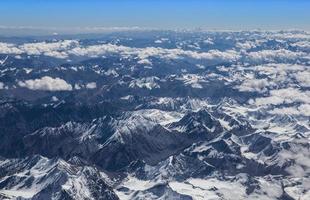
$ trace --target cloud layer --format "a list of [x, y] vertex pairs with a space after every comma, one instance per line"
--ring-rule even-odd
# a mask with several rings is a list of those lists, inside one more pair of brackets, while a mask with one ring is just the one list
[[118, 54], [126, 57], [131, 56], [139, 58], [140, 63], [144, 63], [151, 64], [148, 59], [150, 57], [158, 57], [164, 59], [176, 59], [189, 58], [199, 60], [207, 60], [225, 62], [233, 62], [243, 58], [249, 62], [261, 62], [283, 60], [295, 60], [301, 58], [307, 59], [308, 53], [291, 51], [286, 49], [253, 51], [249, 52], [245, 51], [256, 46], [256, 43], [252, 42], [236, 43], [236, 48], [241, 48], [239, 52], [234, 49], [228, 49], [224, 51], [214, 49], [204, 52], [180, 49], [182, 48], [169, 49], [158, 47], [152, 47], [138, 48], [112, 44], [101, 44], [85, 46], [80, 44], [80, 42], [76, 40], [61, 40], [63, 41], [48, 42], [26, 43], [21, 45], [17, 45], [8, 43], [0, 43], [0, 54], [13, 54], [42, 55], [62, 59], [66, 59], [73, 56], [84, 57], [97, 57], [112, 54]]
[[48, 76], [44, 76], [44, 77], [38, 79], [22, 81], [19, 81], [18, 84], [20, 87], [24, 87], [32, 90], [36, 90], [53, 91], [71, 91], [73, 87], [64, 80], [59, 78], [53, 78]]

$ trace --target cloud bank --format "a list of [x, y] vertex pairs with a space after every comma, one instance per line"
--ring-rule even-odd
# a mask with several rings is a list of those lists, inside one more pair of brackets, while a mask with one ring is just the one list
[[18, 84], [20, 87], [24, 87], [27, 88], [31, 90], [35, 90], [54, 91], [71, 91], [73, 87], [64, 80], [59, 78], [53, 78], [48, 76], [44, 76], [44, 77], [38, 79], [22, 81], [19, 81]]

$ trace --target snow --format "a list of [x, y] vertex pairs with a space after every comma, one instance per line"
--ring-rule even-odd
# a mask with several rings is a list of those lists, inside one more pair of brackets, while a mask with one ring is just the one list
[[91, 194], [87, 186], [87, 181], [85, 177], [84, 176], [80, 176], [75, 178], [74, 179], [70, 178], [68, 180], [63, 186], [62, 184], [62, 189], [66, 190], [66, 191], [77, 199], [93, 199]]
[[131, 95], [126, 95], [128, 96], [124, 96], [119, 99], [124, 100], [131, 100], [129, 99], [134, 97]]
[[[93, 199], [89, 190], [86, 178], [82, 172], [77, 169], [72, 167], [72, 166], [63, 160], [60, 159], [56, 160], [55, 159], [51, 160], [41, 156], [37, 163], [29, 169], [26, 169], [15, 174], [14, 176], [23, 178], [28, 177], [22, 181], [17, 182], [5, 189], [0, 190], [0, 193], [12, 198], [17, 197], [30, 198], [38, 193], [48, 186], [53, 183], [57, 184], [59, 180], [58, 179], [63, 176], [63, 172], [67, 174], [67, 181], [61, 187], [77, 199]], [[34, 181], [30, 182], [26, 185], [25, 181], [29, 180], [30, 176], [34, 178]], [[2, 177], [1, 181], [5, 180]]]
[[89, 82], [91, 83], [87, 83], [85, 86], [85, 88], [90, 89], [95, 89], [97, 86], [96, 82]]
[[23, 68], [26, 73], [27, 74], [31, 73], [33, 70], [34, 69], [28, 68]]
[[213, 177], [208, 178], [204, 179], [194, 178], [190, 178], [183, 182], [179, 182], [175, 181], [169, 183], [169, 186], [175, 191], [181, 194], [187, 195], [191, 196], [194, 200], [202, 200], [206, 199], [215, 200], [219, 199], [232, 200], [238, 199], [243, 200], [250, 199], [265, 200], [269, 200], [278, 199], [282, 194], [282, 190], [280, 182], [268, 176], [266, 177], [260, 177], [256, 178], [259, 187], [254, 190], [251, 194], [247, 194], [245, 185], [247, 180], [247, 174], [239, 174], [235, 177], [226, 177], [227, 179], [223, 180]]
[[309, 200], [310, 198], [310, 188], [307, 188], [307, 189], [302, 186], [304, 185], [297, 185], [293, 186], [285, 187], [284, 190], [286, 193], [295, 199], [302, 200]]
[[257, 155], [249, 151], [247, 146], [243, 146], [240, 148], [241, 154], [242, 156], [246, 158], [252, 160], [250, 159], [257, 160], [255, 161], [262, 163], [263, 165], [263, 161], [260, 161], [257, 157]]
[[150, 188], [154, 186], [155, 184], [156, 186], [156, 183], [149, 181], [142, 180], [138, 179], [133, 176], [129, 175], [127, 178], [127, 179], [122, 185], [126, 187], [131, 190], [145, 190]]
[[27, 198], [31, 198], [39, 191], [28, 189], [30, 190], [26, 190], [22, 189], [23, 190], [17, 189], [19, 190], [0, 190], [0, 194], [4, 194], [4, 195], [9, 197], [12, 198], [20, 197]]
[[240, 182], [221, 181], [214, 178], [206, 179], [197, 179], [191, 178], [183, 182], [170, 182], [169, 185], [173, 190], [181, 194], [192, 196], [194, 200], [202, 200], [206, 199], [215, 200], [219, 199], [221, 197], [226, 200], [245, 199], [246, 194], [245, 192], [245, 188]]
[[195, 74], [183, 74], [181, 77], [177, 78], [176, 79], [176, 80], [180, 80], [180, 81], [184, 82], [185, 85], [188, 85], [192, 87], [193, 88], [195, 88], [200, 89], [204, 87], [200, 84], [206, 82], [207, 82], [203, 77]]
[[153, 122], [160, 124], [164, 126], [177, 121], [181, 119], [184, 115], [184, 114], [172, 111], [171, 112], [167, 111], [164, 111], [156, 109], [144, 109], [142, 110], [141, 110], [133, 112], [133, 115], [140, 115]]
[[8, 58], [8, 56], [5, 56], [7, 57], [2, 60], [0, 60], [0, 65], [3, 65], [6, 61]]
[[108, 76], [118, 77], [120, 75], [113, 69], [109, 69], [105, 72], [103, 73]]
[[[251, 196], [256, 196], [256, 195], [262, 199], [263, 196], [265, 200], [266, 199], [278, 199], [282, 194], [282, 190], [281, 185], [276, 182], [278, 181], [267, 181], [263, 178], [259, 177], [258, 180], [260, 188], [259, 191], [256, 191], [257, 194], [252, 194]], [[258, 193], [260, 195], [257, 195]], [[268, 178], [270, 177], [265, 177]]]
[[77, 72], [78, 70], [78, 68], [76, 67], [71, 67], [71, 69]]
[[185, 105], [181, 106], [184, 110], [189, 110], [198, 111], [202, 109], [211, 107], [211, 106], [208, 102], [207, 100], [201, 99], [196, 99], [193, 98], [189, 99]]
[[[223, 40], [228, 39], [232, 47], [228, 47], [229, 51], [207, 50], [202, 44], [212, 45], [218, 41], [216, 34], [210, 38], [206, 36], [176, 43], [177, 49], [172, 48], [175, 41], [159, 37], [148, 40], [157, 47], [139, 47], [122, 46], [123, 41], [118, 40], [117, 45], [104, 42], [95, 45], [77, 41], [58, 41], [15, 45], [2, 43], [4, 54], [19, 54], [24, 53], [28, 55], [42, 55], [65, 59], [76, 57], [86, 58], [91, 57], [106, 57], [110, 54], [120, 55], [122, 64], [114, 63], [110, 66], [106, 66], [105, 62], [90, 67], [95, 76], [101, 75], [103, 79], [99, 82], [120, 83], [124, 92], [121, 98], [123, 106], [138, 104], [133, 111], [124, 111], [123, 115], [112, 122], [114, 134], [108, 141], [115, 140], [125, 144], [128, 134], [136, 133], [142, 134], [160, 124], [166, 129], [171, 128], [170, 124], [179, 121], [186, 113], [205, 109], [212, 114], [225, 130], [223, 134], [214, 134], [215, 140], [200, 142], [184, 147], [186, 151], [176, 153], [154, 166], [146, 165], [143, 169], [148, 180], [141, 180], [131, 174], [124, 180], [116, 190], [121, 199], [132, 199], [137, 196], [144, 200], [154, 198], [151, 193], [145, 191], [164, 179], [175, 192], [192, 196], [196, 199], [279, 199], [283, 190], [295, 199], [310, 199], [309, 166], [309, 149], [302, 151], [297, 147], [309, 145], [310, 128], [309, 119], [310, 94], [308, 90], [310, 58], [308, 54], [309, 42], [304, 40], [310, 38], [308, 33], [281, 32], [277, 33], [264, 32], [246, 33], [241, 32], [234, 36], [228, 32]], [[230, 167], [235, 167], [241, 171], [248, 172], [247, 159], [269, 166], [279, 166], [288, 173], [277, 176], [251, 176], [251, 183], [243, 183], [247, 179], [238, 175], [231, 177], [217, 175], [222, 173], [217, 169], [213, 174], [199, 174], [198, 178], [181, 177], [178, 181], [174, 179], [188, 169], [181, 158], [190, 155], [192, 159], [207, 166], [206, 156], [219, 155], [224, 157], [226, 153], [218, 152], [209, 143], [222, 140], [237, 149], [235, 154], [228, 154], [237, 158], [241, 158], [243, 162], [233, 163]], [[62, 161], [54, 163], [42, 158], [37, 165], [26, 171], [21, 170], [1, 178], [1, 183], [12, 176], [19, 178], [29, 176], [40, 179], [53, 170], [71, 170], [69, 165]], [[245, 144], [243, 138], [249, 138], [251, 131], [244, 137], [243, 132], [228, 132], [243, 127], [254, 128], [254, 134], [266, 134], [271, 140], [272, 149], [263, 149], [268, 151], [254, 153], [249, 150], [250, 141]], [[62, 188], [80, 199], [84, 197], [91, 198], [89, 191], [85, 183], [85, 177], [71, 173]], [[23, 187], [23, 182], [0, 190], [3, 195], [30, 197], [55, 180], [52, 178], [39, 184], [33, 184], [28, 189]], [[44, 67], [40, 68], [29, 66], [21, 68], [11, 66], [0, 71], [0, 75], [6, 77], [8, 73], [26, 75], [20, 79], [41, 77], [39, 73], [55, 73], [52, 68]], [[209, 85], [220, 82], [216, 87], [224, 87], [223, 92], [242, 103], [226, 98], [218, 105], [212, 104], [218, 101], [216, 94], [222, 91], [215, 91], [215, 96], [207, 94], [200, 94], [201, 89]], [[97, 88], [96, 82], [86, 83], [91, 80], [77, 80], [73, 87], [75, 90]], [[85, 128], [78, 140], [84, 141], [94, 136], [93, 131], [98, 127], [92, 124]], [[83, 67], [63, 67], [57, 66], [57, 73], [74, 73]], [[52, 104], [56, 107], [65, 101], [56, 93], [47, 97], [48, 101], [56, 101]], [[0, 89], [14, 88], [18, 81], [0, 83]], [[252, 194], [245, 194], [247, 184], [256, 185]], [[0, 60], [0, 65], [7, 65], [8, 55], [4, 60]], [[192, 121], [194, 126], [205, 126], [199, 121]], [[166, 66], [151, 64], [164, 60]], [[175, 129], [186, 131], [183, 123]], [[269, 46], [274, 42], [282, 44], [275, 48]], [[258, 170], [258, 174], [269, 173], [266, 169]], [[165, 43], [170, 43], [169, 49], [161, 48]], [[200, 51], [183, 50], [189, 48], [198, 49], [201, 45]], [[175, 160], [179, 161], [181, 167], [175, 167]], [[217, 129], [205, 127], [203, 128], [212, 132]], [[114, 180], [109, 180], [109, 184], [115, 186]], [[40, 57], [28, 56], [28, 59], [36, 59]], [[195, 98], [198, 96], [211, 96], [208, 98]], [[168, 69], [171, 64], [179, 67]], [[108, 175], [102, 174], [103, 179], [108, 179]], [[238, 39], [245, 33], [247, 37]], [[168, 89], [175, 90], [170, 95]], [[167, 71], [158, 71], [162, 67]], [[97, 145], [101, 148], [106, 143]], [[298, 48], [287, 48], [292, 45]], [[129, 191], [121, 190], [122, 186]], [[288, 37], [293, 41], [285, 41]], [[89, 67], [82, 68], [88, 71]], [[267, 156], [270, 151], [273, 155]], [[6, 161], [0, 161], [1, 165]]]
[[55, 96], [52, 96], [51, 101], [56, 102], [60, 100]]
[[230, 123], [222, 119], [217, 119], [220, 123], [222, 127], [229, 131], [230, 130], [233, 128], [228, 124]]
[[[131, 175], [128, 175], [124, 182], [123, 182], [114, 190], [115, 192], [121, 200], [129, 200], [139, 191], [143, 191], [148, 189], [154, 186], [159, 183], [143, 180], [138, 179]], [[125, 192], [119, 189], [123, 187], [124, 187], [130, 190], [126, 192]]]
[[158, 77], [152, 76], [154, 77], [147, 77], [139, 79], [134, 80], [130, 82], [129, 87], [132, 88], [145, 88], [149, 90], [155, 89], [156, 88], [160, 88], [160, 85], [156, 82], [160, 80]]

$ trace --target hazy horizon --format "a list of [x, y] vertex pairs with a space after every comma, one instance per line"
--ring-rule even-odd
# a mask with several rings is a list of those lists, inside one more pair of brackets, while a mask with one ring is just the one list
[[172, 30], [179, 29], [194, 29], [201, 28], [205, 30], [251, 30], [255, 29], [270, 30], [283, 30], [296, 29], [310, 31], [310, 25], [306, 19], [310, 19], [310, 12], [307, 11], [310, 7], [310, 2], [305, 0], [290, 1], [286, 0], [282, 1], [278, 0], [255, 0], [251, 1], [239, 0], [232, 1], [224, 0], [195, 0], [191, 1], [179, 0], [180, 1], [172, 0], [167, 1], [159, 0], [154, 0], [144, 1], [140, 0], [100, 1], [96, 0], [92, 1], [79, 0], [73, 1], [48, 0], [44, 1], [27, 0], [23, 1], [13, 1], [5, 0], [0, 2], [0, 34], [10, 35], [31, 34], [50, 33], [56, 32], [65, 33], [86, 33], [101, 31], [104, 29], [113, 29], [113, 27], [136, 27], [154, 29]]

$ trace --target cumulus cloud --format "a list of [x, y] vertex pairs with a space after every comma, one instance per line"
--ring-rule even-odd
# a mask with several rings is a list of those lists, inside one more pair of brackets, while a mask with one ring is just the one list
[[146, 59], [141, 59], [143, 60], [139, 60], [138, 63], [141, 64], [148, 65], [152, 65], [152, 62], [150, 60]]
[[302, 86], [306, 87], [310, 87], [310, 71], [303, 71], [299, 72], [295, 74], [294, 75], [296, 79], [299, 83]]
[[272, 96], [268, 97], [256, 98], [255, 101], [251, 101], [251, 103], [257, 105], [257, 106], [266, 105], [278, 105], [283, 103], [284, 101], [284, 99], [280, 97], [276, 96]]
[[81, 86], [80, 85], [76, 83], [74, 86], [74, 89], [77, 90], [81, 89]]
[[302, 104], [302, 105], [294, 107], [290, 107], [276, 108], [270, 111], [268, 112], [272, 114], [285, 115], [297, 115], [310, 116], [310, 104]]
[[166, 49], [157, 47], [135, 48], [128, 47], [119, 45], [107, 44], [103, 44], [101, 45], [96, 45], [85, 47], [78, 47], [73, 49], [69, 51], [69, 53], [78, 56], [86, 56], [95, 57], [106, 54], [120, 54], [124, 56], [137, 56], [140, 60], [145, 62], [149, 57], [157, 57], [165, 59], [179, 59], [183, 58], [202, 59], [208, 60], [229, 61], [235, 61], [240, 57], [238, 52], [232, 50], [228, 50], [223, 52], [218, 50], [211, 50], [207, 52], [188, 51], [180, 49]]
[[67, 58], [68, 56], [67, 50], [78, 45], [78, 41], [74, 40], [63, 40], [65, 41], [51, 42], [46, 42], [32, 43], [28, 43], [24, 44], [19, 47], [21, 50], [29, 55], [42, 55], [59, 58]]
[[0, 43], [0, 53], [7, 54], [20, 54], [24, 53], [30, 55], [42, 55], [64, 59], [70, 56], [80, 56], [95, 57], [102, 56], [108, 54], [119, 54], [123, 56], [135, 56], [139, 58], [141, 64], [151, 64], [147, 59], [152, 56], [167, 59], [177, 59], [184, 58], [201, 59], [223, 61], [234, 61], [241, 57], [240, 56], [239, 53], [233, 50], [222, 51], [216, 50], [211, 50], [207, 52], [200, 52], [178, 49], [167, 49], [156, 47], [137, 48], [111, 44], [105, 44], [85, 46], [81, 46], [79, 42], [75, 40], [62, 40], [64, 41], [49, 42], [27, 43], [21, 45], [17, 45], [4, 43]]
[[291, 103], [295, 102], [302, 103], [310, 104], [310, 91], [302, 91], [298, 89], [294, 88], [284, 88], [286, 89], [272, 90], [270, 92], [270, 96], [266, 97], [256, 98], [255, 100], [255, 104], [259, 106], [262, 105], [279, 105], [285, 103]]
[[307, 54], [303, 52], [296, 52], [284, 49], [280, 49], [278, 50], [264, 50], [255, 52], [251, 52], [247, 54], [247, 59], [250, 61], [258, 62], [267, 61], [272, 61], [279, 60], [283, 61], [290, 60], [294, 60], [307, 56]]
[[85, 87], [88, 89], [95, 89], [97, 86], [95, 82], [89, 82], [91, 83], [87, 83]]
[[50, 42], [43, 42], [31, 43], [27, 43], [20, 45], [11, 44], [7, 43], [0, 43], [0, 53], [5, 54], [22, 54], [24, 53], [30, 55], [42, 55], [59, 58], [65, 58], [69, 57], [67, 51], [72, 48], [78, 45], [78, 41], [74, 40], [62, 40], [64, 41]]
[[[0, 43], [0, 53], [5, 54], [13, 54], [17, 55], [21, 54], [34, 55], [41, 55], [63, 59], [74, 57], [99, 57], [111, 54], [117, 54], [126, 57], [133, 57], [138, 58], [138, 63], [151, 66], [150, 57], [155, 57], [163, 59], [184, 59], [205, 60], [210, 61], [210, 64], [215, 64], [223, 62], [234, 62], [241, 59], [250, 63], [270, 62], [279, 61], [283, 62], [290, 61], [295, 61], [301, 59], [310, 60], [310, 58], [307, 52], [297, 51], [292, 51], [285, 49], [272, 50], [268, 49], [255, 52], [246, 52], [245, 50], [253, 48], [261, 44], [263, 41], [273, 37], [277, 39], [281, 38], [284, 33], [268, 33], [267, 32], [260, 35], [266, 38], [260, 39], [253, 38], [248, 40], [243, 39], [236, 43], [237, 50], [233, 49], [229, 49], [222, 51], [213, 49], [205, 52], [190, 50], [186, 50], [179, 48], [171, 49], [156, 47], [150, 47], [140, 48], [111, 44], [107, 44], [85, 45], [76, 40], [63, 40], [48, 42], [36, 42], [21, 44]], [[296, 49], [309, 49], [309, 41], [301, 41], [297, 40], [291, 45], [299, 48]], [[200, 41], [208, 44], [213, 44], [212, 38], [209, 38], [204, 41]], [[308, 36], [310, 35], [303, 33], [298, 33], [299, 35]], [[296, 35], [296, 33], [285, 33], [287, 37], [287, 34]], [[163, 38], [159, 41], [165, 41]]]
[[281, 115], [297, 115], [299, 114], [299, 110], [298, 112], [297, 108], [293, 107], [285, 107], [283, 108], [276, 108], [270, 111], [269, 113]]
[[105, 75], [110, 76], [118, 77], [120, 75], [117, 73], [118, 72], [113, 69], [109, 69], [105, 72], [104, 73]]
[[203, 83], [208, 82], [205, 79], [205, 77], [194, 74], [184, 74], [180, 77], [176, 78], [176, 80], [179, 80], [183, 82], [185, 84], [183, 85], [188, 85], [192, 87], [192, 88], [196, 88], [200, 89], [204, 87], [200, 84]]
[[[21, 45], [17, 45], [6, 43], [0, 43], [0, 53], [7, 54], [20, 54], [24, 53], [30, 55], [42, 55], [64, 59], [69, 57], [70, 55], [75, 56], [79, 56], [96, 57], [108, 54], [120, 54], [124, 56], [137, 56], [140, 60], [141, 63], [150, 64], [147, 59], [153, 56], [168, 59], [176, 59], [185, 58], [200, 59], [222, 61], [235, 61], [241, 58], [240, 52], [233, 50], [220, 51], [218, 50], [211, 50], [207, 52], [201, 52], [179, 49], [168, 49], [156, 47], [137, 48], [111, 44], [103, 44], [86, 46], [82, 46], [78, 41], [74, 40], [62, 40], [64, 41], [48, 42], [26, 43]], [[303, 52], [295, 52], [284, 49], [278, 50], [264, 50], [256, 52], [250, 52], [245, 55], [248, 60], [256, 62], [265, 61], [271, 61], [276, 59], [293, 60], [307, 55]], [[243, 43], [237, 43], [236, 46], [243, 49], [248, 49], [256, 46], [256, 42], [247, 41]]]
[[250, 41], [246, 41], [242, 43], [241, 42], [237, 42], [236, 45], [237, 48], [248, 50], [247, 49], [255, 48], [257, 46], [256, 42]]
[[297, 147], [290, 150], [291, 151], [286, 150], [282, 150], [279, 154], [279, 155], [282, 159], [289, 160], [294, 160], [294, 163], [286, 169], [288, 172], [296, 177], [300, 177], [301, 178], [305, 176], [310, 174], [310, 153], [309, 149], [305, 148]]
[[264, 89], [269, 85], [269, 81], [268, 83], [267, 79], [251, 79], [249, 80], [245, 80], [241, 85], [237, 86], [237, 90], [238, 88], [240, 92], [241, 91], [260, 92], [266, 91]]
[[4, 89], [4, 83], [0, 82], [0, 89]]
[[25, 87], [32, 90], [36, 90], [55, 91], [71, 91], [73, 87], [64, 80], [59, 78], [53, 78], [48, 76], [44, 76], [44, 77], [38, 79], [22, 81], [19, 81], [18, 84], [21, 87]]
[[250, 68], [260, 73], [261, 74], [271, 75], [278, 74], [282, 74], [286, 72], [288, 73], [301, 71], [305, 71], [307, 68], [307, 66], [294, 64], [278, 63], [270, 63], [272, 64], [268, 64], [260, 65]]
[[208, 38], [202, 42], [205, 44], [211, 45], [215, 44], [214, 43], [212, 39], [213, 38]]
[[160, 44], [164, 41], [160, 40], [155, 40], [154, 43], [159, 44]]
[[300, 112], [302, 114], [306, 116], [310, 116], [310, 104], [303, 104], [299, 106], [298, 109]]
[[272, 39], [284, 39], [286, 40], [291, 39], [295, 40], [300, 39], [310, 39], [310, 34], [306, 32], [300, 31], [282, 31], [280, 32], [266, 32], [261, 35], [263, 35], [267, 38]]
[[55, 96], [52, 96], [51, 101], [56, 102], [60, 100]]
[[302, 50], [310, 50], [310, 41], [301, 41], [291, 44], [293, 46], [298, 48]]
[[211, 51], [201, 53], [193, 52], [188, 52], [188, 55], [194, 57], [192, 58], [201, 59], [213, 60], [230, 61], [235, 61], [240, 58], [240, 57], [239, 53], [234, 50], [228, 50], [223, 52], [218, 50], [209, 50]]
[[132, 49], [132, 48], [118, 45], [110, 44], [102, 44], [100, 45], [95, 45], [83, 47], [81, 46], [76, 47], [69, 50], [68, 53], [69, 54], [77, 56], [81, 56], [96, 57], [101, 55], [110, 54], [114, 54], [118, 53], [119, 54], [123, 52], [127, 52], [130, 53]]
[[134, 80], [131, 81], [129, 85], [130, 88], [145, 88], [151, 90], [156, 88], [160, 88], [160, 85], [156, 82], [160, 80], [159, 78], [155, 76], [150, 76], [152, 77], [147, 77]]
[[0, 42], [0, 54], [20, 54], [24, 52], [21, 50], [13, 44], [6, 43]]

